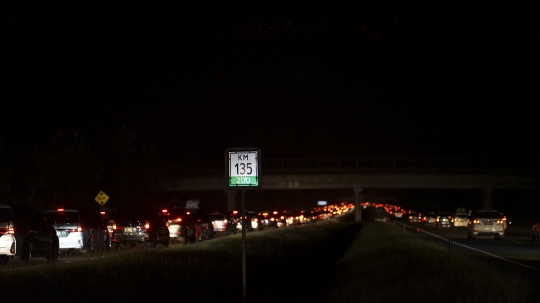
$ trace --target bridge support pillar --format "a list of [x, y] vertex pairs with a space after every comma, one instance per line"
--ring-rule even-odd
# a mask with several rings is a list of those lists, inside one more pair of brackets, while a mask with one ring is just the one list
[[487, 210], [491, 210], [492, 208], [492, 194], [493, 190], [490, 188], [486, 188], [483, 192], [483, 209]]
[[362, 196], [362, 188], [354, 188], [355, 196], [355, 221], [358, 222], [362, 220], [362, 208], [361, 204]]
[[236, 209], [236, 197], [237, 191], [233, 190], [226, 190], [225, 193], [227, 196], [227, 211], [232, 211]]

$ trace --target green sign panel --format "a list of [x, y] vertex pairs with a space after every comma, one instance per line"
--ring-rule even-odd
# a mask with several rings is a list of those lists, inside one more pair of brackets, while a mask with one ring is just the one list
[[244, 189], [249, 188], [253, 189], [260, 188], [260, 150], [256, 148], [230, 148], [226, 150], [225, 156], [227, 177], [227, 189], [237, 189], [241, 188]]

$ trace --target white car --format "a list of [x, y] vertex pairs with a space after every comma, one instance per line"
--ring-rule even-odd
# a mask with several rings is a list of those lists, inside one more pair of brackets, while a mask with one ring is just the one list
[[228, 221], [224, 213], [210, 213], [210, 218], [211, 216], [214, 232], [227, 232], [228, 228]]
[[493, 236], [497, 240], [504, 236], [505, 232], [504, 223], [502, 217], [499, 211], [493, 210], [478, 210], [472, 217], [469, 221], [467, 228], [467, 238], [470, 239], [476, 238], [478, 236]]
[[468, 214], [466, 213], [456, 213], [454, 217], [454, 227], [467, 227], [468, 223]]
[[56, 230], [59, 240], [59, 250], [65, 252], [69, 251], [92, 252], [99, 250], [107, 251], [111, 245], [109, 234], [106, 225], [101, 222], [98, 212], [84, 209], [72, 209], [59, 208], [46, 210], [44, 215], [48, 222], [53, 225]]
[[12, 220], [11, 207], [8, 205], [0, 204], [0, 264], [5, 264], [8, 262], [9, 258], [13, 258], [15, 255], [15, 235], [14, 226]]

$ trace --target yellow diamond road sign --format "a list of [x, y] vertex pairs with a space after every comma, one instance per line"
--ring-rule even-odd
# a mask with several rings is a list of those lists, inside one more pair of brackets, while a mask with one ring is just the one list
[[95, 198], [95, 201], [98, 203], [102, 206], [108, 201], [109, 197], [102, 191], [101, 190]]

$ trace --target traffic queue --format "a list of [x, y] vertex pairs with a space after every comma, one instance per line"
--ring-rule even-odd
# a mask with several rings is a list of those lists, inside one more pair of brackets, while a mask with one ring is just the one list
[[[428, 211], [406, 210], [399, 206], [391, 204], [374, 203], [371, 205], [385, 214], [375, 218], [382, 221], [382, 218], [405, 221], [412, 225], [416, 224], [423, 227], [440, 228], [450, 228], [463, 229], [467, 234], [467, 239], [473, 239], [485, 236], [492, 237], [496, 240], [503, 238], [509, 223], [505, 214], [497, 210], [467, 210], [463, 208], [458, 208], [454, 211]], [[533, 233], [532, 238], [535, 239], [535, 225], [532, 229]]]
[[324, 206], [312, 209], [292, 210], [256, 211], [245, 210], [246, 223], [244, 226], [241, 212], [237, 210], [225, 212], [207, 212], [196, 209], [187, 209], [182, 207], [125, 209], [118, 210], [105, 208], [95, 209], [60, 207], [49, 209], [42, 213], [30, 207], [6, 204], [0, 204], [0, 264], [6, 264], [10, 258], [18, 257], [27, 261], [30, 257], [39, 256], [46, 257], [49, 262], [56, 262], [59, 255], [77, 252], [85, 253], [104, 252], [125, 248], [145, 247], [154, 248], [158, 246], [166, 247], [177, 244], [185, 245], [213, 238], [216, 234], [231, 235], [236, 234], [245, 226], [248, 232], [270, 228], [280, 228], [328, 220], [336, 216], [350, 211], [354, 208], [353, 204], [343, 202], [339, 204]]

